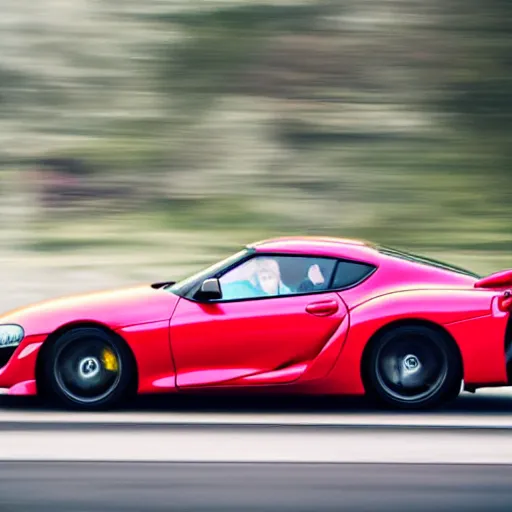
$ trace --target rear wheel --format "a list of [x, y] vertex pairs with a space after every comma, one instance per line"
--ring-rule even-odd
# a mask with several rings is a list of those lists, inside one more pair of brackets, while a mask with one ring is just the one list
[[402, 326], [391, 330], [378, 337], [372, 344], [366, 366], [366, 377], [369, 394], [383, 404], [398, 408], [416, 409], [432, 407], [456, 397], [460, 388], [462, 376], [460, 358], [449, 337], [440, 330], [424, 326]]
[[64, 334], [52, 344], [45, 356], [44, 365], [44, 374], [45, 386], [52, 398], [56, 399], [60, 404], [70, 407], [82, 409], [100, 409], [113, 407], [126, 397], [130, 390], [131, 379], [134, 369], [131, 355], [125, 343], [113, 335], [99, 328], [90, 327], [72, 329]]

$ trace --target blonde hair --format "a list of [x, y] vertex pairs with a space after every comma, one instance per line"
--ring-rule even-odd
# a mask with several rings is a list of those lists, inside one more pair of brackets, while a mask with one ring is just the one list
[[278, 280], [280, 280], [280, 269], [279, 265], [275, 259], [269, 258], [255, 258], [252, 262], [252, 266], [253, 266], [250, 280], [253, 284], [257, 284], [258, 279], [258, 275], [262, 272], [267, 272], [275, 275]]

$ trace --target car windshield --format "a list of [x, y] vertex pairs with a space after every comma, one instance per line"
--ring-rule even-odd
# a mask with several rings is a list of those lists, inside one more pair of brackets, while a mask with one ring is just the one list
[[482, 277], [473, 272], [463, 268], [447, 263], [430, 258], [399, 250], [383, 246], [378, 246], [377, 249], [381, 254], [417, 263], [422, 264], [441, 269], [476, 278]]
[[249, 249], [244, 249], [224, 259], [223, 260], [212, 265], [207, 268], [200, 271], [172, 285], [165, 287], [165, 289], [178, 295], [183, 295], [185, 294], [198, 283], [203, 281], [205, 279], [214, 275], [223, 269], [230, 266], [246, 256], [249, 252]]

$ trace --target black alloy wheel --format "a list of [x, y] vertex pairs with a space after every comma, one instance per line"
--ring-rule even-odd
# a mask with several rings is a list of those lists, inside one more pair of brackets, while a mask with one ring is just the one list
[[448, 336], [440, 330], [420, 325], [398, 327], [386, 332], [373, 341], [365, 370], [368, 391], [371, 396], [386, 405], [398, 408], [417, 409], [432, 407], [457, 396], [461, 386], [462, 372], [459, 354]]
[[90, 327], [82, 327], [68, 331], [55, 341], [45, 355], [44, 366], [44, 376], [46, 387], [50, 393], [51, 397], [56, 398], [59, 403], [68, 407], [91, 410], [109, 408], [120, 403], [129, 394], [134, 370], [133, 359], [128, 348], [125, 343], [114, 335], [100, 328]]

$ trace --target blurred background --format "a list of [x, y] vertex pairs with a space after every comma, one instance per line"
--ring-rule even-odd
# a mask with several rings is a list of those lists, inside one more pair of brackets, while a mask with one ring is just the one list
[[510, 173], [512, 158], [512, 2], [508, 0], [259, 0], [2, 0], [0, 27], [0, 273], [2, 310], [56, 295], [155, 280], [180, 278], [258, 239], [288, 234], [312, 234], [362, 238], [448, 260], [481, 273], [512, 267], [512, 191]]

